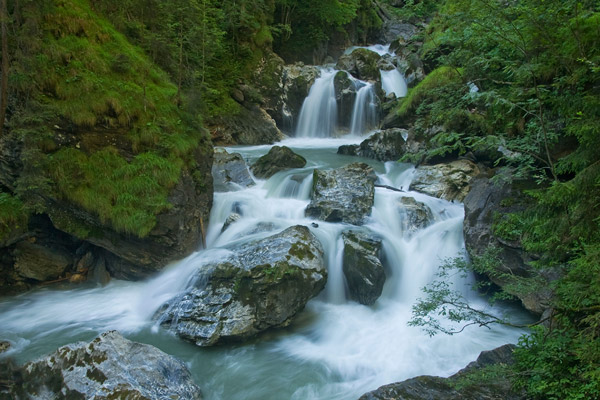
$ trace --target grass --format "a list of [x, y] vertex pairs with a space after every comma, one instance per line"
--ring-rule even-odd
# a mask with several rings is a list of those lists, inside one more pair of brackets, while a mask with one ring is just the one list
[[13, 231], [23, 228], [27, 224], [29, 216], [24, 207], [22, 202], [17, 198], [7, 193], [0, 192], [0, 241], [7, 239]]

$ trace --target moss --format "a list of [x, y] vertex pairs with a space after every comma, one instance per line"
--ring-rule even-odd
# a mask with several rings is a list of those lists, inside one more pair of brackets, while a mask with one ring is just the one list
[[409, 91], [406, 97], [402, 99], [396, 111], [397, 115], [401, 117], [405, 117], [416, 109], [421, 102], [427, 97], [430, 90], [453, 83], [461, 79], [458, 70], [447, 66], [443, 66], [436, 69], [426, 76], [425, 79]]
[[23, 203], [17, 198], [7, 193], [0, 192], [0, 241], [7, 239], [10, 236], [12, 232], [23, 229], [27, 225], [29, 218], [29, 214], [25, 209]]
[[316, 257], [311, 250], [310, 246], [304, 243], [300, 242], [296, 242], [290, 247], [289, 254], [301, 260], [312, 260]]

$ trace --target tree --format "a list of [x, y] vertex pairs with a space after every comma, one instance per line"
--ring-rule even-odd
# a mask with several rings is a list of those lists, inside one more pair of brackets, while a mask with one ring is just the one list
[[8, 15], [7, 0], [1, 0], [0, 5], [0, 19], [1, 47], [2, 55], [1, 68], [2, 68], [0, 80], [0, 135], [3, 131], [5, 122], [7, 105], [8, 89], [9, 60], [8, 45], [8, 38], [7, 25], [9, 16]]

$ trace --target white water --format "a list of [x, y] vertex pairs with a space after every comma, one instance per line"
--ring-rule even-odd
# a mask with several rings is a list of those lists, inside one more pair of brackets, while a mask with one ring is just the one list
[[373, 88], [373, 84], [359, 81], [363, 85], [357, 91], [352, 113], [352, 116], [350, 132], [351, 135], [362, 135], [375, 128], [377, 124], [377, 112], [376, 97]]
[[380, 70], [381, 77], [382, 87], [386, 94], [394, 93], [397, 98], [405, 97], [407, 93], [407, 85], [405, 80], [401, 73], [397, 69], [393, 69], [388, 71]]
[[314, 138], [323, 137], [333, 137], [335, 132], [337, 119], [337, 106], [335, 97], [334, 80], [337, 70], [329, 69], [322, 69], [320, 77], [316, 79], [310, 89], [307, 97], [304, 101], [301, 110], [296, 131], [296, 137]]
[[[0, 339], [11, 341], [12, 349], [6, 354], [23, 362], [54, 350], [59, 346], [79, 340], [88, 341], [103, 331], [117, 329], [133, 340], [151, 344], [185, 361], [206, 399], [353, 399], [381, 385], [423, 374], [448, 376], [472, 361], [480, 352], [508, 342], [516, 342], [521, 332], [503, 327], [491, 329], [471, 327], [458, 335], [429, 337], [420, 329], [408, 326], [412, 306], [422, 294], [421, 288], [433, 280], [438, 268], [447, 258], [461, 256], [464, 250], [462, 231], [463, 206], [410, 191], [401, 193], [377, 187], [373, 210], [366, 226], [382, 238], [387, 278], [381, 298], [371, 307], [348, 301], [342, 267], [341, 232], [349, 226], [304, 218], [312, 184], [312, 171], [316, 168], [337, 168], [359, 159], [335, 154], [339, 145], [360, 143], [360, 136], [333, 139], [337, 117], [333, 89], [334, 70], [323, 70], [303, 106], [296, 137], [283, 142], [309, 161], [304, 168], [278, 173], [266, 181], [258, 180], [256, 186], [235, 192], [215, 193], [207, 236], [207, 248], [171, 265], [154, 278], [144, 282], [113, 281], [104, 288], [83, 288], [64, 290], [43, 290], [0, 300]], [[326, 288], [318, 298], [312, 300], [289, 328], [265, 333], [257, 340], [244, 344], [202, 349], [178, 339], [158, 325], [152, 318], [162, 304], [182, 291], [197, 268], [230, 254], [226, 247], [268, 236], [294, 224], [306, 224], [322, 243], [329, 274]], [[362, 159], [376, 170], [380, 183], [407, 190], [414, 173], [411, 165]], [[415, 232], [404, 229], [406, 216], [397, 206], [398, 198], [412, 197], [430, 207], [434, 218], [428, 227]], [[353, 133], [361, 134], [370, 128], [370, 86], [365, 84], [359, 91], [353, 114]], [[451, 283], [476, 305], [483, 307], [485, 303], [469, 289], [469, 280], [456, 276]], [[229, 149], [241, 153], [250, 163], [267, 153], [271, 145]], [[221, 233], [224, 222], [233, 211], [243, 217]]]

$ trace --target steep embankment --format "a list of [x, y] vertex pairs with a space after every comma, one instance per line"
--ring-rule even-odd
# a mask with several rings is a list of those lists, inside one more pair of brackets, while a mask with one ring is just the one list
[[0, 263], [3, 291], [28, 287], [38, 282], [72, 276], [75, 280], [96, 274], [130, 278], [140, 278], [200, 246], [202, 221], [207, 220], [212, 200], [212, 145], [196, 117], [178, 107], [179, 95], [177, 86], [136, 47], [131, 44], [104, 19], [92, 10], [87, 0], [48, 1], [22, 1], [11, 10], [9, 106], [0, 144], [0, 186], [2, 190], [1, 241], [3, 257]]

